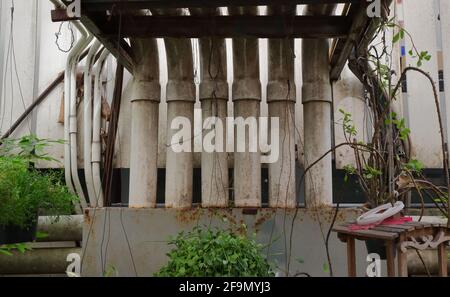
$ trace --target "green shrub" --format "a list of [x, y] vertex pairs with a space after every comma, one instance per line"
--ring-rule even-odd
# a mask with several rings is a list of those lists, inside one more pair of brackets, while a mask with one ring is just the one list
[[21, 227], [26, 227], [32, 224], [36, 219], [38, 213], [53, 216], [71, 214], [73, 210], [73, 204], [76, 199], [61, 182], [60, 177], [55, 173], [43, 174], [34, 169], [30, 168], [28, 160], [21, 157], [13, 156], [0, 156], [0, 226], [4, 226], [13, 225]]
[[187, 234], [183, 232], [169, 243], [176, 247], [167, 254], [169, 258], [168, 264], [159, 271], [155, 276], [164, 277], [262, 277], [275, 276], [267, 260], [262, 253], [262, 246], [258, 244], [253, 240], [243, 235], [239, 235], [226, 231], [220, 231], [204, 230], [196, 228]]

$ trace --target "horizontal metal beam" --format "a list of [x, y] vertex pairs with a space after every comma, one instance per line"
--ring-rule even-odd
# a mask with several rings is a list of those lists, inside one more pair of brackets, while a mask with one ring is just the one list
[[337, 16], [295, 16], [291, 17], [279, 16], [218, 16], [210, 17], [188, 16], [124, 16], [120, 19], [117, 17], [109, 17], [105, 16], [102, 18], [94, 17], [96, 24], [104, 37], [117, 38], [119, 25], [120, 24], [120, 35], [125, 38], [130, 37], [148, 37], [156, 38], [160, 37], [191, 38], [197, 38], [210, 36], [226, 38], [237, 37], [280, 38], [334, 38], [346, 36], [351, 26], [351, 19], [347, 17]]
[[157, 8], [178, 8], [201, 7], [219, 7], [242, 6], [256, 6], [279, 5], [326, 4], [349, 3], [358, 3], [367, 0], [82, 0], [82, 9], [89, 11], [94, 11], [110, 9], [114, 6], [119, 8], [134, 9]]
[[[92, 34], [102, 43], [117, 60], [120, 64], [126, 68], [130, 73], [133, 73], [134, 56], [131, 48], [125, 41], [122, 37], [117, 37], [105, 36], [101, 31], [97, 24], [89, 17], [83, 14], [80, 19], [83, 24], [89, 31]], [[119, 30], [119, 26], [113, 29]]]

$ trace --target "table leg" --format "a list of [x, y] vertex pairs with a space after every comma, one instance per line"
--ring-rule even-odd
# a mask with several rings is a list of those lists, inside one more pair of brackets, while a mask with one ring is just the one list
[[395, 277], [395, 263], [394, 248], [393, 241], [388, 240], [387, 242], [386, 240], [386, 249], [387, 271], [388, 277]]
[[447, 255], [444, 242], [443, 244], [442, 242], [438, 247], [438, 260], [439, 276], [443, 277], [447, 277], [448, 276], [447, 265]]
[[399, 242], [397, 250], [398, 264], [398, 276], [401, 277], [406, 277], [408, 276], [407, 261], [407, 253], [405, 252], [403, 253], [400, 248], [400, 244], [404, 241], [406, 240], [406, 238], [404, 234], [400, 235]]
[[355, 239], [350, 237], [347, 237], [347, 256], [348, 272], [348, 276], [351, 277], [356, 277], [356, 264], [355, 245]]

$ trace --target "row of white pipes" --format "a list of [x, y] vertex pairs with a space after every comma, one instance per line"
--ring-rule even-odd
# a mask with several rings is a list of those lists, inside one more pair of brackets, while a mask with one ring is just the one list
[[[78, 22], [74, 22], [81, 36], [69, 55], [66, 69], [65, 92], [65, 159], [66, 181], [70, 188], [81, 197], [82, 206], [103, 207], [103, 202], [100, 173], [101, 155], [100, 131], [101, 125], [101, 106], [100, 79], [103, 66], [108, 53]], [[157, 42], [153, 39], [130, 39], [135, 58], [134, 73], [131, 97], [131, 133], [129, 206], [133, 208], [152, 208], [156, 206], [159, 105], [161, 99]], [[269, 165], [269, 207], [292, 208], [297, 207], [296, 155], [295, 136], [298, 131], [295, 126], [295, 96], [293, 40], [279, 39], [269, 39], [269, 82], [267, 90], [270, 117], [280, 117], [280, 156], [278, 161]], [[329, 80], [328, 40], [303, 40], [303, 91], [305, 143], [304, 148], [306, 167], [331, 148], [331, 88]], [[165, 38], [165, 44], [167, 57], [168, 79], [166, 94], [167, 106], [167, 139], [172, 139], [172, 134], [176, 132], [170, 128], [172, 120], [181, 116], [194, 122], [194, 107], [196, 96], [193, 68], [193, 53], [190, 39]], [[233, 38], [234, 80], [232, 90], [235, 117], [259, 117], [262, 96], [259, 72], [259, 47], [257, 38]], [[200, 91], [203, 118], [214, 116], [224, 121], [227, 114], [228, 91], [225, 40], [220, 39], [203, 38], [199, 40], [202, 73]], [[167, 149], [165, 206], [169, 208], [190, 208], [193, 200], [193, 153], [175, 152], [169, 144]], [[261, 207], [261, 154], [257, 152], [239, 152], [234, 154], [234, 207]], [[214, 153], [202, 152], [202, 207], [229, 207], [228, 153]], [[76, 72], [80, 54], [92, 43], [85, 63], [84, 82], [84, 167], [88, 199], [86, 199], [78, 174], [77, 153]], [[321, 161], [306, 177], [306, 205], [313, 207], [332, 202], [331, 157]], [[256, 15], [257, 8], [230, 8], [229, 13], [233, 15], [243, 14]], [[185, 10], [169, 9], [165, 10], [152, 10], [153, 15], [181, 15]], [[216, 13], [215, 9], [191, 9], [191, 14], [211, 15]], [[268, 9], [269, 14], [294, 14], [296, 9]], [[95, 58], [102, 51], [95, 68]], [[93, 103], [92, 98], [92, 77], [94, 81]], [[60, 5], [59, 0], [51, 0]], [[245, 139], [247, 147], [250, 139]]]
[[[139, 49], [139, 53], [146, 55], [145, 59], [139, 55], [135, 71], [133, 91], [139, 93], [132, 98], [132, 139], [130, 168], [131, 172], [129, 205], [133, 208], [156, 207], [158, 122], [159, 80], [157, 65], [159, 57], [156, 48], [156, 40], [145, 40], [146, 50]], [[277, 162], [269, 165], [269, 207], [292, 208], [297, 207], [296, 157], [295, 136], [297, 132], [295, 125], [295, 96], [293, 40], [269, 39], [269, 76], [268, 93], [269, 117], [280, 117], [280, 156]], [[306, 167], [331, 148], [331, 90], [328, 58], [329, 40], [303, 40], [303, 68], [304, 72], [303, 101], [305, 108], [305, 163]], [[167, 139], [172, 139], [172, 134], [177, 132], [169, 128], [173, 119], [182, 115], [194, 123], [195, 90], [191, 43], [189, 39], [165, 38], [169, 81], [167, 85]], [[235, 117], [259, 117], [262, 96], [260, 79], [258, 38], [233, 38], [234, 83], [232, 87]], [[199, 42], [201, 69], [200, 98], [203, 118], [216, 117], [223, 121], [227, 115], [228, 92], [225, 43], [223, 39], [201, 38]], [[165, 206], [171, 208], [191, 208], [193, 197], [193, 154], [173, 152], [169, 142], [167, 149]], [[234, 207], [261, 207], [261, 154], [257, 152], [234, 152]], [[226, 152], [203, 153], [201, 158], [202, 168], [202, 207], [229, 207], [228, 157]], [[306, 204], [311, 207], [332, 203], [331, 155], [319, 163], [306, 177]], [[246, 14], [257, 15], [257, 8], [228, 8], [230, 15]], [[191, 15], [212, 15], [216, 13], [216, 9], [190, 9]], [[171, 15], [182, 14], [184, 10], [152, 10], [153, 15]], [[295, 14], [295, 8], [269, 9], [269, 14]], [[326, 7], [321, 11], [312, 11], [313, 14], [332, 13], [332, 7]], [[142, 46], [143, 40], [132, 42], [133, 49], [137, 45]], [[145, 78], [141, 72], [148, 73], [151, 69], [155, 70]], [[247, 134], [246, 147], [250, 141]]]
[[[101, 141], [100, 137], [101, 129], [101, 75], [104, 64], [109, 52], [101, 47], [101, 43], [96, 40], [93, 43], [94, 37], [84, 27], [80, 22], [74, 20], [73, 24], [80, 34], [80, 37], [74, 45], [68, 56], [65, 70], [64, 89], [64, 136], [65, 144], [64, 157], [65, 177], [66, 183], [70, 190], [78, 195], [80, 199], [81, 208], [94, 207], [99, 207], [103, 206], [103, 197], [100, 172], [101, 160]], [[84, 120], [83, 124], [84, 130], [84, 165], [85, 181], [88, 197], [86, 197], [78, 174], [78, 152], [77, 147], [78, 134], [77, 111], [77, 70], [81, 55], [90, 45], [91, 47], [85, 60], [84, 73]], [[59, 0], [51, 0], [57, 9], [65, 5]], [[92, 95], [92, 82], [94, 80], [94, 91]], [[96, 62], [95, 58], [99, 53], [101, 55]], [[95, 62], [96, 66], [94, 71]]]

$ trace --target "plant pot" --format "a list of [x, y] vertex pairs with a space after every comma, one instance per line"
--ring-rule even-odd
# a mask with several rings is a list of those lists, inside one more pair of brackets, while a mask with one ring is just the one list
[[[386, 252], [386, 247], [385, 242], [384, 240], [376, 239], [369, 239], [365, 241], [365, 242], [368, 254], [375, 253], [379, 255], [381, 260], [386, 260], [387, 257]], [[395, 258], [396, 251], [395, 248], [393, 252]]]
[[19, 227], [14, 225], [4, 226], [0, 226], [0, 245], [14, 244], [19, 243], [32, 242], [36, 240], [37, 228], [37, 220], [36, 220], [25, 228]]

